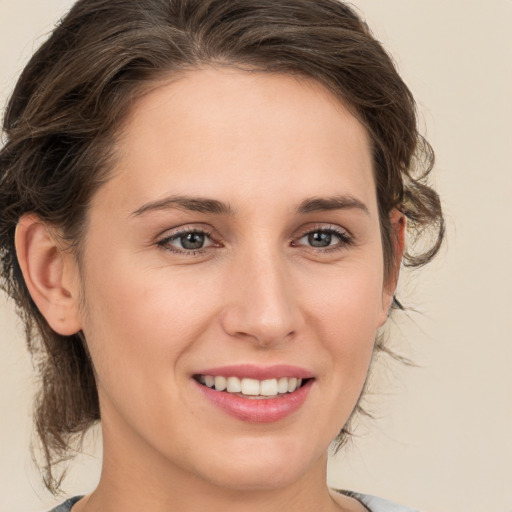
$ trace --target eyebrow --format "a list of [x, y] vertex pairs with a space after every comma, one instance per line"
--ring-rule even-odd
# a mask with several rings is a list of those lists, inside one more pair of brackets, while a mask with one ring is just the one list
[[231, 216], [234, 212], [230, 205], [214, 199], [178, 195], [174, 195], [166, 198], [145, 204], [133, 212], [131, 216], [139, 216], [148, 212], [170, 209], [174, 208], [202, 213], [209, 213], [219, 215]]
[[339, 195], [325, 198], [310, 198], [301, 202], [297, 209], [297, 213], [301, 214], [305, 214], [314, 212], [334, 210], [353, 209], [358, 209], [369, 215], [369, 209], [362, 201], [350, 195]]
[[[218, 215], [233, 216], [235, 211], [229, 204], [213, 199], [179, 195], [172, 195], [161, 200], [153, 201], [145, 204], [133, 212], [131, 216], [139, 216], [149, 212], [170, 209], [177, 209], [202, 213], [208, 213]], [[338, 195], [330, 197], [314, 197], [303, 200], [296, 209], [296, 213], [301, 214], [305, 214], [323, 211], [351, 209], [358, 209], [369, 215], [369, 209], [364, 203], [350, 195]]]

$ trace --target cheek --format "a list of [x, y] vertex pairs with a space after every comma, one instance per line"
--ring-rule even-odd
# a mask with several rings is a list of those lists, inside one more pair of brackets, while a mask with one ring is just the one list
[[158, 272], [160, 279], [155, 279], [150, 273], [114, 263], [90, 273], [91, 279], [85, 287], [87, 310], [87, 320], [84, 331], [96, 372], [104, 423], [118, 425], [117, 415], [122, 415], [125, 423], [136, 425], [141, 432], [149, 425], [154, 429], [169, 424], [168, 411], [160, 405], [166, 403], [181, 404], [177, 390], [183, 382], [183, 355], [203, 333], [208, 312], [199, 305], [192, 307], [194, 293], [190, 288], [174, 289], [162, 276], [163, 272]]
[[383, 280], [380, 266], [377, 261], [372, 265], [363, 263], [346, 268], [342, 268], [339, 272], [332, 272], [330, 276], [325, 276], [323, 280], [323, 288], [308, 287], [316, 293], [312, 301], [312, 310], [316, 310], [319, 316], [323, 318], [325, 323], [331, 323], [340, 326], [344, 331], [348, 330], [353, 332], [354, 337], [358, 337], [358, 332], [364, 338], [368, 332], [376, 330], [379, 326], [383, 308]]
[[332, 364], [338, 367], [343, 367], [343, 375], [348, 376], [347, 381], [356, 382], [356, 386], [364, 380], [373, 351], [376, 333], [382, 322], [383, 312], [382, 280], [381, 273], [374, 270], [368, 271], [364, 267], [359, 272], [354, 270], [351, 274], [346, 273], [336, 279], [332, 279], [324, 293], [317, 293], [311, 311], [316, 313], [316, 329], [327, 348], [332, 358]]
[[[211, 283], [196, 278], [192, 272], [181, 275], [164, 268], [152, 269], [135, 266], [133, 260], [125, 261], [118, 257], [106, 261], [100, 258], [88, 273], [91, 277], [86, 283], [85, 290], [87, 309], [87, 318], [84, 329], [93, 359], [117, 372], [150, 373], [156, 371], [159, 366], [169, 368], [175, 361], [179, 361], [178, 356], [203, 335], [215, 317], [214, 309], [219, 302]], [[126, 368], [121, 367], [124, 361]]]

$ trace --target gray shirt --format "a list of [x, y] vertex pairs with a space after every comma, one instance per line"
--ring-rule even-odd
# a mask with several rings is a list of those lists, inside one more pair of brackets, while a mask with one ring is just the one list
[[[347, 491], [336, 491], [358, 500], [367, 508], [369, 512], [417, 512], [419, 511], [400, 505], [396, 504], [384, 499], [375, 496]], [[82, 496], [79, 496], [69, 499], [49, 512], [70, 512], [71, 508]]]

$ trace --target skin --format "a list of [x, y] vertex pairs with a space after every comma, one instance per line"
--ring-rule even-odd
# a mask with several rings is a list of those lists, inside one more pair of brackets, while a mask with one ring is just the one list
[[[53, 328], [64, 335], [83, 329], [97, 374], [104, 443], [104, 465], [98, 489], [73, 507], [73, 512], [112, 511], [298, 511], [365, 510], [357, 501], [330, 493], [326, 485], [327, 448], [351, 414], [361, 392], [368, 371], [377, 329], [386, 321], [396, 279], [385, 279], [377, 205], [369, 141], [365, 129], [331, 93], [314, 81], [283, 75], [241, 72], [227, 68], [205, 68], [159, 84], [135, 104], [117, 142], [114, 175], [92, 198], [82, 269], [45, 226], [32, 215], [22, 218], [17, 230], [17, 249], [30, 293]], [[291, 364], [308, 369], [316, 376], [307, 399], [300, 409], [282, 420], [270, 423], [251, 423], [231, 417], [204, 399], [191, 376], [202, 368], [245, 363], [262, 365]], [[175, 195], [214, 199], [230, 205], [232, 214], [192, 211], [161, 202]], [[343, 197], [350, 206], [298, 214], [297, 207], [309, 198]], [[202, 252], [190, 255], [175, 233], [187, 228], [208, 231]], [[331, 234], [328, 250], [313, 246], [307, 234], [336, 229], [343, 235]], [[392, 217], [398, 239], [396, 269], [399, 265], [403, 238], [403, 219], [396, 213]]]

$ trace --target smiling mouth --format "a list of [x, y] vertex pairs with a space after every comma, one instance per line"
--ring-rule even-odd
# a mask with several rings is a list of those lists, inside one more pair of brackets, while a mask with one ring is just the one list
[[292, 393], [296, 391], [307, 383], [310, 379], [304, 379], [293, 377], [284, 377], [261, 380], [246, 378], [220, 376], [204, 375], [194, 375], [194, 379], [201, 384], [216, 391], [229, 393], [238, 396], [251, 399], [272, 399]]

